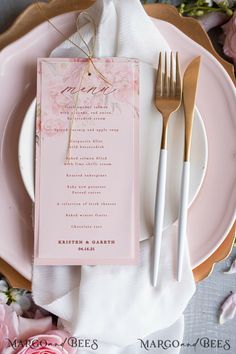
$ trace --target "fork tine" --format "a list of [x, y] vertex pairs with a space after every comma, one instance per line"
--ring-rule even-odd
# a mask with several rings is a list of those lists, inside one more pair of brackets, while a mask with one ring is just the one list
[[179, 64], [179, 60], [178, 51], [176, 54], [176, 90], [175, 95], [179, 97], [181, 97], [182, 92], [181, 83], [180, 71]]
[[168, 95], [168, 69], [167, 58], [167, 54], [165, 51], [165, 68], [164, 73], [165, 71], [164, 78], [164, 87], [163, 92], [164, 90], [163, 96], [167, 97]]
[[170, 60], [170, 96], [174, 96], [175, 94], [174, 76], [173, 61], [173, 54], [171, 51]]
[[158, 69], [157, 73], [156, 90], [156, 96], [158, 97], [162, 96], [162, 53], [160, 52], [159, 56]]

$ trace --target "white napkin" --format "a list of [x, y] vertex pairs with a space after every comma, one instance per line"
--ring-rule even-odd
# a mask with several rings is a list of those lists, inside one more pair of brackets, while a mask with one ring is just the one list
[[[182, 340], [184, 323], [182, 315], [195, 290], [195, 285], [189, 260], [187, 246], [183, 266], [184, 272], [181, 283], [176, 283], [176, 249], [177, 227], [173, 225], [164, 232], [161, 254], [160, 274], [157, 288], [153, 288], [151, 284], [151, 258], [152, 240], [142, 241], [140, 262], [138, 266], [118, 266], [48, 267], [41, 266], [34, 267], [33, 280], [33, 295], [36, 303], [60, 317], [65, 327], [78, 337], [95, 339], [99, 340], [99, 347], [96, 353], [118, 354], [139, 353], [146, 352], [138, 339], [144, 339], [148, 336], [152, 339], [173, 339]], [[168, 45], [143, 9], [139, 0], [98, 0], [87, 12], [92, 16], [98, 27], [95, 56], [112, 56], [137, 58], [152, 65], [157, 61], [158, 52], [168, 50]], [[67, 41], [53, 51], [52, 57], [73, 57], [84, 56], [77, 48]], [[93, 32], [91, 23], [84, 19], [80, 24], [82, 33], [87, 43], [92, 40]], [[84, 48], [78, 33], [72, 35], [72, 40]], [[180, 349], [170, 348], [168, 353], [178, 353]], [[149, 351], [162, 353], [161, 348], [154, 348]], [[79, 349], [79, 353], [89, 353], [93, 351]]]

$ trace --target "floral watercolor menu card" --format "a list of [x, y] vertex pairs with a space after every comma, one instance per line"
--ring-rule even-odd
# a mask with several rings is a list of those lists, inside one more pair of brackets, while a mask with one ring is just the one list
[[35, 213], [35, 264], [44, 265], [59, 265], [136, 264], [138, 259], [139, 229], [139, 66], [138, 60], [115, 58], [87, 59], [78, 58], [74, 59], [39, 59], [38, 67], [36, 146], [36, 190]]

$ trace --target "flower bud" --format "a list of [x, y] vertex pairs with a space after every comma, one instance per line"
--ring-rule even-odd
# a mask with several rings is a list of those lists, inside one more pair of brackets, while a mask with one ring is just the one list
[[217, 0], [216, 4], [217, 3], [219, 7], [226, 9], [228, 6], [228, 2], [226, 1], [222, 1], [218, 2]]
[[204, 11], [200, 10], [196, 11], [195, 15], [198, 17], [200, 17], [204, 15]]
[[233, 14], [233, 11], [232, 10], [228, 8], [226, 11], [226, 13], [230, 18]]

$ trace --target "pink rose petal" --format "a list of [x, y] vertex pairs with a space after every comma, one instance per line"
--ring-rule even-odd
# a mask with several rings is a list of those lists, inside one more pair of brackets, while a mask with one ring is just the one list
[[236, 293], [234, 293], [228, 297], [225, 301], [221, 307], [220, 312], [221, 310], [219, 321], [220, 324], [224, 324], [227, 321], [234, 318], [234, 317], [236, 313]]
[[3, 353], [3, 349], [6, 344], [6, 338], [13, 340], [17, 337], [19, 333], [18, 328], [18, 318], [15, 312], [7, 305], [3, 303], [0, 303], [0, 353]]
[[208, 32], [211, 29], [224, 23], [228, 20], [228, 16], [224, 13], [220, 12], [211, 12], [213, 13], [208, 13], [200, 17], [198, 20], [206, 31]]
[[47, 331], [51, 330], [52, 326], [52, 319], [51, 317], [47, 317], [39, 319], [30, 319], [19, 317], [19, 338], [23, 340], [36, 335], [47, 332]]
[[236, 64], [236, 12], [235, 10], [234, 14], [228, 22], [224, 25], [222, 27], [223, 30], [225, 35], [225, 41], [223, 49], [224, 49], [224, 53], [230, 58], [233, 59], [235, 66]]
[[232, 263], [228, 271], [225, 271], [224, 274], [232, 274], [236, 273], [236, 258]]
[[[0, 303], [0, 354], [74, 354], [77, 352], [77, 348], [69, 345], [68, 340], [71, 336], [67, 331], [63, 330], [53, 329], [52, 320], [51, 316], [34, 319], [23, 318], [17, 315], [13, 308], [3, 303]], [[16, 342], [19, 346], [18, 347], [10, 346], [8, 339], [12, 342], [15, 340], [23, 342]]]
[[[73, 347], [68, 345], [66, 339], [70, 337], [70, 334], [62, 330], [52, 330], [54, 331], [50, 331], [45, 334], [40, 335], [29, 338], [28, 339], [29, 342], [33, 344], [34, 343], [38, 346], [34, 348], [33, 349], [28, 346], [26, 346], [17, 351], [17, 354], [74, 354], [77, 352], [77, 348], [73, 348]], [[42, 342], [42, 347], [41, 345]]]

